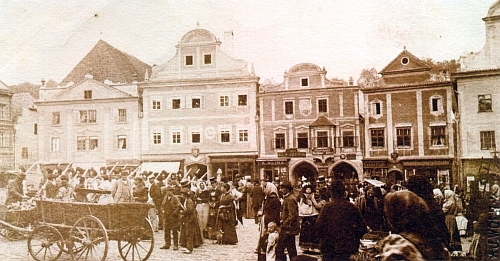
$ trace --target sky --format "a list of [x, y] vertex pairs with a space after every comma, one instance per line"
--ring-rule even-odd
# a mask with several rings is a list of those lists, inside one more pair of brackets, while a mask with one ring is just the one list
[[39, 84], [42, 78], [61, 82], [66, 76], [100, 39], [148, 64], [163, 64], [175, 55], [175, 46], [186, 32], [200, 27], [209, 30], [224, 44], [224, 31], [234, 31], [233, 57], [247, 61], [249, 70], [253, 64], [256, 74], [261, 80], [272, 79], [277, 82], [282, 82], [284, 72], [299, 63], [313, 63], [327, 70], [327, 77], [348, 80], [350, 76], [357, 80], [362, 70], [372, 68], [380, 71], [405, 48], [419, 58], [431, 58], [436, 61], [459, 59], [464, 53], [480, 51], [485, 44], [485, 27], [483, 19], [495, 0], [337, 0], [331, 1], [307, 0], [228, 0], [224, 1], [120, 0], [70, 0], [62, 2], [58, 0], [0, 0], [0, 80], [8, 85], [12, 85], [28, 82]]

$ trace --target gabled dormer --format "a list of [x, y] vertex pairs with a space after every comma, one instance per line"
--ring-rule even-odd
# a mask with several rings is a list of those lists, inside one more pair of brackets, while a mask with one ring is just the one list
[[405, 49], [382, 70], [379, 72], [382, 76], [382, 80], [383, 84], [391, 85], [396, 84], [409, 84], [429, 81], [431, 77], [431, 67]]
[[83, 81], [66, 89], [51, 97], [48, 101], [79, 101], [86, 100], [84, 101], [103, 100], [110, 99], [127, 98], [134, 97], [130, 94], [115, 88], [92, 79], [91, 77], [87, 76], [87, 78]]

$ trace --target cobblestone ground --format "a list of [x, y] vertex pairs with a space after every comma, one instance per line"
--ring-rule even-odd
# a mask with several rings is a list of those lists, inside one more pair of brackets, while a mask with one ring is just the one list
[[[148, 260], [153, 261], [160, 261], [170, 260], [175, 261], [200, 260], [211, 260], [215, 261], [236, 260], [241, 261], [252, 260], [256, 260], [257, 256], [254, 252], [258, 237], [258, 226], [254, 224], [253, 219], [244, 219], [245, 225], [236, 227], [239, 241], [237, 245], [223, 245], [213, 244], [211, 241], [206, 239], [201, 247], [195, 248], [191, 254], [185, 254], [180, 251], [166, 250], [159, 249], [163, 244], [163, 231], [155, 232], [155, 245], [152, 254]], [[0, 260], [17, 260], [28, 261], [35, 260], [28, 254], [27, 240], [22, 240], [10, 241], [0, 236]], [[116, 241], [109, 241], [109, 249], [106, 260], [112, 261], [117, 260], [122, 260], [119, 254]], [[59, 260], [64, 261], [70, 261], [71, 257], [67, 254], [63, 253]]]

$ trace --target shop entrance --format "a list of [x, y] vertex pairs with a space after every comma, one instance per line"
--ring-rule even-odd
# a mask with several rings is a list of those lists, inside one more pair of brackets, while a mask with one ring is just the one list
[[334, 179], [343, 180], [359, 179], [358, 174], [355, 168], [349, 164], [344, 162], [342, 162], [333, 168], [332, 171], [331, 175]]
[[318, 176], [318, 172], [316, 168], [311, 164], [307, 162], [302, 162], [295, 166], [293, 170], [293, 174], [291, 178], [291, 182], [293, 183], [297, 183], [295, 182], [302, 180], [303, 176], [309, 182], [315, 182]]

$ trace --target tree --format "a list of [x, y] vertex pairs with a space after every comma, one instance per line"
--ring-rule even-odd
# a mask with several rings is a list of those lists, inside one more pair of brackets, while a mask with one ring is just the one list
[[358, 80], [358, 86], [362, 87], [366, 87], [370, 85], [369, 84], [374, 82], [379, 79], [378, 73], [376, 69], [374, 68], [370, 68], [372, 69], [363, 69]]

